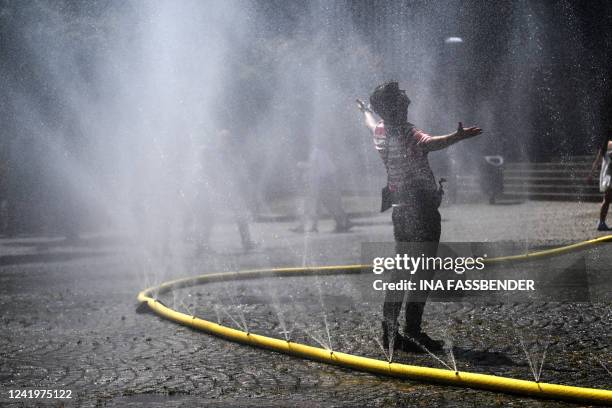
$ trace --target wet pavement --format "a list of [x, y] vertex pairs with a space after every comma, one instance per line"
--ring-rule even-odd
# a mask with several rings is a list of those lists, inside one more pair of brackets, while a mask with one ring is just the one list
[[[352, 233], [334, 234], [332, 222], [322, 220], [319, 233], [305, 236], [290, 233], [291, 222], [270, 222], [253, 224], [253, 235], [262, 246], [248, 255], [241, 252], [236, 226], [228, 222], [217, 226], [212, 244], [215, 252], [197, 258], [189, 243], [173, 243], [165, 251], [140, 246], [126, 234], [111, 233], [85, 237], [80, 243], [69, 243], [43, 236], [0, 240], [0, 318], [3, 329], [0, 333], [0, 406], [59, 406], [60, 400], [9, 400], [9, 390], [34, 389], [71, 390], [73, 398], [61, 400], [67, 406], [285, 406], [567, 406], [563, 403], [370, 375], [236, 344], [176, 325], [148, 313], [137, 313], [136, 294], [145, 287], [168, 279], [226, 270], [280, 266], [359, 263], [362, 242], [391, 241], [390, 214], [358, 218]], [[603, 367], [611, 367], [610, 339], [612, 304], [531, 304], [481, 305], [466, 303], [431, 303], [426, 310], [427, 330], [436, 337], [451, 339], [459, 369], [533, 379], [521, 342], [539, 359], [545, 343], [549, 344], [541, 381], [612, 389], [612, 377]], [[229, 315], [240, 323], [242, 314], [251, 330], [281, 337], [275, 298], [285, 320], [295, 331], [295, 340], [316, 344], [311, 335], [326, 341], [322, 312], [327, 314], [332, 348], [381, 359], [385, 358], [376, 341], [380, 304], [360, 301], [357, 288], [363, 283], [359, 276], [326, 278], [318, 283], [323, 290], [320, 298], [311, 278], [222, 283], [185, 289], [164, 295], [167, 303], [215, 321], [214, 304], [224, 307], [223, 322], [235, 326]], [[444, 241], [508, 241], [524, 243], [525, 247], [566, 244], [600, 235], [594, 229], [598, 208], [595, 204], [530, 202], [495, 206], [468, 204], [442, 208]], [[441, 367], [432, 357], [398, 352], [397, 361]]]

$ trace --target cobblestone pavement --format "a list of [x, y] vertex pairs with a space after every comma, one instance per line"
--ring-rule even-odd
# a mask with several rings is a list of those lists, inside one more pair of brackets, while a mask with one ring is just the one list
[[[213, 243], [217, 253], [195, 258], [189, 245], [175, 244], [165, 253], [143, 248], [124, 236], [108, 234], [86, 237], [76, 246], [49, 238], [33, 237], [1, 241], [0, 272], [0, 406], [59, 406], [59, 401], [19, 401], [7, 399], [9, 389], [39, 388], [72, 390], [74, 399], [64, 400], [65, 406], [214, 406], [531, 406], [554, 407], [568, 404], [374, 376], [227, 342], [174, 324], [147, 313], [137, 314], [136, 293], [146, 286], [174, 277], [241, 268], [359, 262], [361, 242], [391, 240], [389, 214], [357, 219], [353, 233], [333, 235], [330, 221], [322, 221], [319, 232], [306, 237], [289, 233], [290, 223], [261, 223], [253, 226], [253, 233], [263, 246], [249, 255], [241, 253], [234, 225], [220, 225]], [[543, 345], [550, 342], [541, 381], [612, 388], [612, 377], [601, 365], [612, 366], [610, 350], [611, 304], [546, 304], [478, 305], [466, 303], [431, 303], [426, 310], [427, 330], [437, 337], [452, 339], [459, 369], [532, 379], [519, 338], [533, 354], [541, 353]], [[335, 349], [378, 358], [385, 358], [375, 341], [380, 304], [360, 301], [355, 288], [362, 284], [359, 277], [336, 277], [322, 281], [324, 310], [313, 285], [300, 278], [273, 281], [267, 280], [208, 285], [169, 293], [164, 300], [182, 310], [193, 310], [209, 319], [216, 319], [212, 303], [221, 305], [224, 323], [235, 326], [228, 315], [240, 322], [242, 313], [251, 330], [279, 336], [278, 308], [289, 325], [302, 324], [295, 331], [296, 339], [316, 345], [312, 335], [327, 342], [321, 313], [325, 310], [330, 326], [330, 339]], [[444, 241], [520, 241], [527, 247], [562, 244], [595, 237], [596, 204], [529, 202], [523, 204], [491, 206], [471, 204], [442, 208]], [[397, 352], [396, 360], [435, 367], [442, 366], [430, 357]], [[271, 299], [278, 299], [279, 309]]]

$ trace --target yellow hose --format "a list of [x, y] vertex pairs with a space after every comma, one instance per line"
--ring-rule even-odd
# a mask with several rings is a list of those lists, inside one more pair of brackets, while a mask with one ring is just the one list
[[506, 256], [487, 259], [484, 262], [490, 263], [511, 261], [528, 260], [544, 257], [558, 255], [581, 249], [593, 245], [605, 242], [612, 241], [612, 234], [589, 240], [583, 241], [565, 246], [524, 254]]
[[[357, 273], [370, 265], [344, 265], [304, 268], [284, 268], [251, 270], [247, 271], [211, 274], [165, 282], [158, 286], [146, 289], [138, 294], [138, 301], [146, 304], [157, 314], [175, 322], [211, 333], [229, 340], [323, 362], [364, 371], [396, 377], [468, 387], [536, 397], [606, 405], [612, 405], [612, 391], [608, 390], [542, 383], [483, 374], [465, 372], [395, 363], [338, 352], [247, 332], [231, 328], [173, 310], [150, 296], [154, 293], [160, 294], [176, 288], [217, 281], [259, 278], [269, 276], [287, 275], [296, 276], [311, 274], [336, 274]], [[543, 256], [549, 256], [612, 240], [612, 235], [561, 247], [529, 254], [489, 259], [489, 262], [496, 262], [525, 259]]]

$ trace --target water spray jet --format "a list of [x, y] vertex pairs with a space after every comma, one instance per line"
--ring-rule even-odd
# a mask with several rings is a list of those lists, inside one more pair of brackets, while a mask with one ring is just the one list
[[[203, 275], [193, 278], [180, 279], [164, 283], [157, 287], [147, 289], [139, 293], [138, 300], [146, 304], [158, 314], [178, 323], [190, 326], [233, 341], [342, 366], [370, 372], [404, 378], [475, 388], [542, 398], [565, 400], [586, 403], [612, 405], [612, 391], [608, 390], [579, 387], [507, 378], [491, 375], [462, 372], [455, 370], [423, 367], [401, 364], [352, 355], [335, 351], [332, 358], [330, 349], [320, 348], [273, 338], [234, 329], [200, 319], [193, 320], [189, 316], [167, 308], [149, 296], [153, 293], [164, 293], [173, 289], [220, 280], [251, 279], [282, 275], [286, 276], [343, 274], [357, 273], [368, 265], [345, 265], [304, 268], [292, 268], [264, 269]], [[612, 240], [612, 235], [554, 250], [542, 251], [552, 255], [565, 250], [575, 250], [576, 246], [583, 247]]]

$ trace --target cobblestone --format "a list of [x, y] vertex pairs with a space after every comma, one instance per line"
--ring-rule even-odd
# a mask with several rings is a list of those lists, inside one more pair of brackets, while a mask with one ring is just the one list
[[[137, 314], [136, 293], [147, 286], [170, 278], [238, 268], [359, 262], [360, 242], [391, 240], [390, 218], [387, 214], [358, 219], [353, 234], [330, 234], [331, 222], [321, 222], [321, 232], [305, 238], [288, 232], [289, 223], [256, 224], [253, 230], [263, 247], [252, 254], [240, 254], [237, 234], [232, 225], [222, 225], [214, 244], [218, 253], [201, 258], [194, 257], [187, 246], [176, 244], [167, 255], [149, 252], [122, 236], [86, 237], [81, 247], [67, 246], [55, 240], [35, 237], [0, 241], [3, 252], [0, 273], [0, 406], [58, 406], [58, 401], [9, 401], [8, 390], [30, 388], [71, 389], [75, 398], [65, 401], [67, 406], [310, 406], [405, 406], [527, 406], [558, 407], [566, 404], [474, 390], [392, 379], [330, 366], [235, 344], [177, 325], [150, 314]], [[516, 336], [520, 334], [531, 350], [550, 342], [541, 381], [610, 388], [612, 379], [599, 362], [611, 367], [610, 336], [612, 321], [611, 304], [526, 304], [482, 305], [463, 303], [431, 303], [426, 310], [427, 329], [434, 336], [452, 338], [460, 369], [531, 379], [532, 375]], [[525, 246], [557, 245], [593, 237], [597, 208], [591, 204], [530, 202], [511, 206], [464, 205], [442, 208], [445, 241], [499, 241], [525, 242]], [[163, 301], [215, 321], [213, 302], [218, 302], [234, 317], [241, 309], [251, 330], [281, 336], [271, 292], [294, 296], [279, 302], [289, 325], [296, 321], [326, 339], [321, 316], [322, 309], [312, 285], [304, 284], [304, 277], [279, 281], [266, 280], [212, 284], [168, 293]], [[385, 358], [375, 340], [380, 304], [360, 302], [355, 288], [362, 284], [359, 277], [336, 277], [322, 282], [325, 307], [331, 327], [332, 346], [340, 350], [378, 358]], [[397, 360], [436, 367], [440, 365], [428, 356], [398, 353]], [[314, 345], [312, 338], [297, 330], [295, 338]], [[232, 301], [222, 294], [231, 293]], [[225, 324], [234, 324], [225, 316]]]

